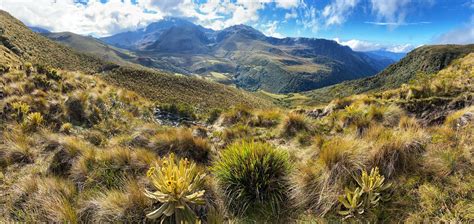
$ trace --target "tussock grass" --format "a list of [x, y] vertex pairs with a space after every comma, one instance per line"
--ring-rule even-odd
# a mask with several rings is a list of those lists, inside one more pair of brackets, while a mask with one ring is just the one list
[[281, 120], [282, 114], [280, 111], [276, 110], [260, 110], [256, 112], [253, 118], [251, 119], [250, 124], [251, 126], [260, 127], [273, 127], [279, 124]]
[[297, 135], [297, 133], [304, 131], [310, 131], [310, 125], [308, 119], [308, 118], [303, 115], [296, 113], [289, 113], [285, 119], [283, 121], [281, 125], [281, 129], [280, 134], [284, 137], [289, 138], [293, 137]]
[[236, 124], [240, 122], [245, 124], [251, 116], [250, 108], [244, 105], [238, 105], [225, 112], [221, 114], [222, 123], [226, 125], [231, 125]]
[[107, 222], [108, 223], [113, 223], [117, 222], [122, 223], [141, 223], [146, 222], [145, 211], [151, 208], [152, 201], [143, 194], [143, 188], [135, 179], [125, 180], [123, 189], [113, 189], [97, 193], [81, 202], [82, 207], [80, 215], [88, 220], [92, 222], [99, 223]]
[[75, 202], [75, 198], [77, 194], [77, 190], [72, 182], [64, 179], [52, 177], [47, 177], [43, 178], [39, 177], [32, 177], [24, 180], [19, 186], [13, 212], [18, 220], [29, 222], [33, 221], [48, 222], [60, 222], [77, 223], [79, 219], [77, 212], [77, 206]]
[[223, 194], [226, 207], [233, 215], [240, 217], [247, 217], [251, 219], [268, 218], [280, 215], [281, 210], [286, 204], [288, 187], [287, 178], [290, 167], [287, 154], [275, 148], [268, 144], [257, 142], [240, 142], [227, 147], [213, 166], [213, 170]]
[[149, 148], [155, 151], [160, 155], [166, 155], [170, 153], [173, 153], [182, 158], [188, 158], [193, 160], [199, 163], [208, 163], [210, 158], [210, 148], [209, 144], [206, 139], [201, 138], [192, 136], [192, 130], [185, 128], [180, 128], [178, 129], [170, 129], [154, 136], [150, 143]]
[[379, 167], [383, 175], [389, 178], [394, 175], [409, 171], [419, 164], [419, 157], [425, 150], [425, 145], [427, 140], [426, 135], [422, 130], [414, 129], [408, 129], [399, 131], [384, 130], [373, 135], [375, 144], [371, 153], [371, 159], [373, 166]]

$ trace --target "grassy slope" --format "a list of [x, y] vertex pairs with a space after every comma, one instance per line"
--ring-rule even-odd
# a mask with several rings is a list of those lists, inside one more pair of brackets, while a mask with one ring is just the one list
[[388, 68], [376, 75], [371, 77], [345, 82], [331, 86], [318, 89], [303, 93], [312, 99], [305, 103], [309, 104], [325, 103], [335, 98], [349, 96], [354, 94], [358, 94], [366, 92], [375, 92], [395, 88], [414, 79], [418, 73], [424, 73], [433, 74], [449, 65], [454, 59], [461, 58], [469, 53], [474, 52], [474, 45], [440, 45], [436, 46], [427, 46], [421, 47], [411, 52], [403, 59], [397, 63], [390, 66]]
[[[159, 157], [171, 151], [197, 162], [206, 173], [211, 173], [209, 166], [224, 147], [232, 143], [251, 138], [269, 143], [291, 154], [289, 160], [294, 170], [287, 179], [291, 188], [289, 200], [284, 202], [284, 212], [270, 217], [273, 223], [320, 222], [342, 222], [337, 196], [342, 195], [346, 186], [354, 190], [355, 181], [351, 177], [360, 175], [361, 171], [377, 166], [390, 184], [390, 193], [381, 192], [389, 197], [387, 201], [381, 201], [378, 206], [365, 209], [363, 213], [345, 221], [390, 223], [411, 222], [455, 222], [468, 223], [473, 221], [472, 212], [474, 197], [471, 191], [473, 184], [473, 122], [459, 125], [461, 116], [474, 112], [474, 107], [467, 107], [473, 98], [465, 98], [462, 106], [448, 111], [448, 117], [444, 122], [425, 127], [421, 126], [422, 121], [409, 116], [411, 112], [401, 109], [408, 102], [415, 103], [437, 97], [456, 98], [460, 95], [474, 93], [474, 54], [470, 54], [432, 77], [405, 87], [376, 94], [354, 96], [332, 102], [327, 106], [331, 111], [328, 115], [315, 119], [286, 111], [252, 110], [237, 108], [224, 112], [216, 124], [203, 129], [209, 134], [204, 138], [193, 137], [190, 129], [163, 128], [151, 121], [151, 102], [131, 92], [112, 86], [98, 77], [75, 72], [59, 71], [59, 78], [52, 79], [43, 74], [21, 70], [11, 71], [0, 76], [3, 87], [0, 145], [0, 222], [142, 222], [146, 220], [145, 213], [157, 208], [143, 193], [143, 188], [151, 188], [145, 172]], [[206, 213], [212, 204], [217, 210], [211, 218], [240, 221], [223, 210], [222, 199], [228, 196], [212, 189], [217, 188], [215, 176], [208, 175], [205, 186], [207, 204], [199, 214]], [[45, 120], [33, 130], [33, 124], [11, 108], [14, 102], [22, 102], [30, 106], [30, 112], [40, 112]], [[429, 86], [425, 91], [415, 91], [424, 86]]]
[[92, 37], [87, 37], [68, 32], [63, 32], [59, 33], [49, 33], [41, 34], [51, 39], [67, 46], [80, 52], [94, 55], [100, 58], [105, 61], [109, 61], [121, 65], [125, 65], [132, 66], [133, 64], [126, 60], [134, 57], [131, 52], [125, 50], [110, 46]]
[[21, 53], [17, 54], [6, 48], [0, 45], [1, 54], [0, 58], [0, 62], [7, 63], [14, 67], [19, 67], [23, 62], [39, 63], [62, 69], [74, 71], [82, 71], [88, 73], [95, 73], [106, 72], [106, 79], [115, 84], [132, 89], [143, 96], [159, 102], [168, 103], [184, 103], [193, 105], [205, 110], [213, 108], [224, 108], [238, 104], [244, 104], [250, 107], [263, 107], [272, 105], [270, 101], [253, 94], [234, 88], [230, 88], [223, 85], [193, 78], [181, 77], [164, 73], [141, 68], [135, 68], [125, 67], [121, 68], [114, 64], [105, 62], [99, 59], [89, 55], [78, 53], [71, 49], [33, 32], [17, 20], [4, 11], [0, 11], [0, 26], [3, 30], [2, 36], [6, 38], [10, 43], [20, 49]]

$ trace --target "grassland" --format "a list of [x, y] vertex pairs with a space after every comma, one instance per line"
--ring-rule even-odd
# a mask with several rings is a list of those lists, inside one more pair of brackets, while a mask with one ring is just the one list
[[[249, 223], [379, 222], [388, 223], [411, 222], [453, 222], [468, 223], [473, 221], [474, 196], [472, 192], [473, 168], [473, 106], [474, 54], [470, 54], [437, 74], [403, 87], [374, 94], [358, 95], [335, 100], [325, 106], [326, 113], [317, 115], [304, 110], [291, 111], [284, 109], [254, 109], [241, 105], [213, 114], [198, 114], [201, 125], [189, 127], [170, 127], [157, 124], [152, 113], [154, 102], [118, 85], [112, 85], [98, 76], [26, 65], [0, 74], [0, 82], [2, 86], [0, 152], [0, 222], [128, 222], [181, 221], [189, 223], [200, 220], [204, 223]], [[444, 97], [461, 106], [432, 109], [424, 107], [422, 102]], [[429, 123], [434, 116], [425, 117], [425, 113], [435, 113], [443, 118]], [[180, 209], [176, 202], [184, 203], [184, 209]]]

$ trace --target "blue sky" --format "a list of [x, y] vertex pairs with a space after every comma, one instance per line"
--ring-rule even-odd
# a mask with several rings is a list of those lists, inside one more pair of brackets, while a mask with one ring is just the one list
[[37, 26], [54, 31], [69, 31], [85, 35], [106, 36], [125, 31], [139, 29], [166, 16], [184, 17], [206, 27], [214, 29], [222, 29], [229, 26], [244, 23], [260, 30], [267, 35], [277, 37], [311, 37], [331, 39], [360, 51], [384, 49], [396, 52], [407, 51], [424, 44], [450, 43], [474, 43], [474, 0], [34, 0], [0, 0], [0, 8], [9, 12], [30, 26]]

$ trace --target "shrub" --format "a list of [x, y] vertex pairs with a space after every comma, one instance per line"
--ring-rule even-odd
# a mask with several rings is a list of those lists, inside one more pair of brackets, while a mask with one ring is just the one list
[[224, 150], [219, 158], [215, 163], [213, 167], [214, 174], [218, 180], [220, 188], [223, 191], [225, 204], [228, 210], [234, 215], [241, 217], [252, 217], [255, 215], [265, 215], [267, 211], [274, 215], [278, 215], [285, 203], [289, 186], [287, 182], [287, 178], [290, 168], [287, 154], [275, 148], [268, 144], [259, 142], [247, 142], [243, 141], [229, 146]]
[[282, 124], [281, 131], [281, 136], [290, 138], [296, 136], [297, 133], [303, 131], [309, 131], [310, 129], [307, 119], [305, 116], [297, 113], [290, 113], [285, 119]]
[[182, 128], [177, 129], [171, 129], [166, 131], [162, 133], [157, 134], [152, 140], [150, 147], [156, 151], [161, 156], [173, 153], [182, 158], [188, 158], [193, 160], [199, 163], [207, 163], [210, 158], [210, 147], [206, 139], [192, 136], [192, 132], [190, 129]]
[[22, 124], [22, 126], [23, 130], [28, 131], [35, 131], [43, 124], [44, 120], [42, 115], [39, 112], [29, 113], [28, 115], [24, 120]]
[[205, 174], [198, 171], [195, 164], [185, 159], [176, 160], [172, 153], [169, 157], [162, 160], [148, 171], [147, 174], [156, 190], [154, 192], [146, 190], [145, 195], [150, 198], [158, 201], [161, 203], [160, 207], [152, 212], [147, 214], [147, 217], [151, 219], [161, 219], [163, 221], [172, 216], [176, 223], [181, 223], [185, 222], [190, 223], [195, 223], [197, 218], [191, 206], [204, 204], [204, 190], [200, 190]]

